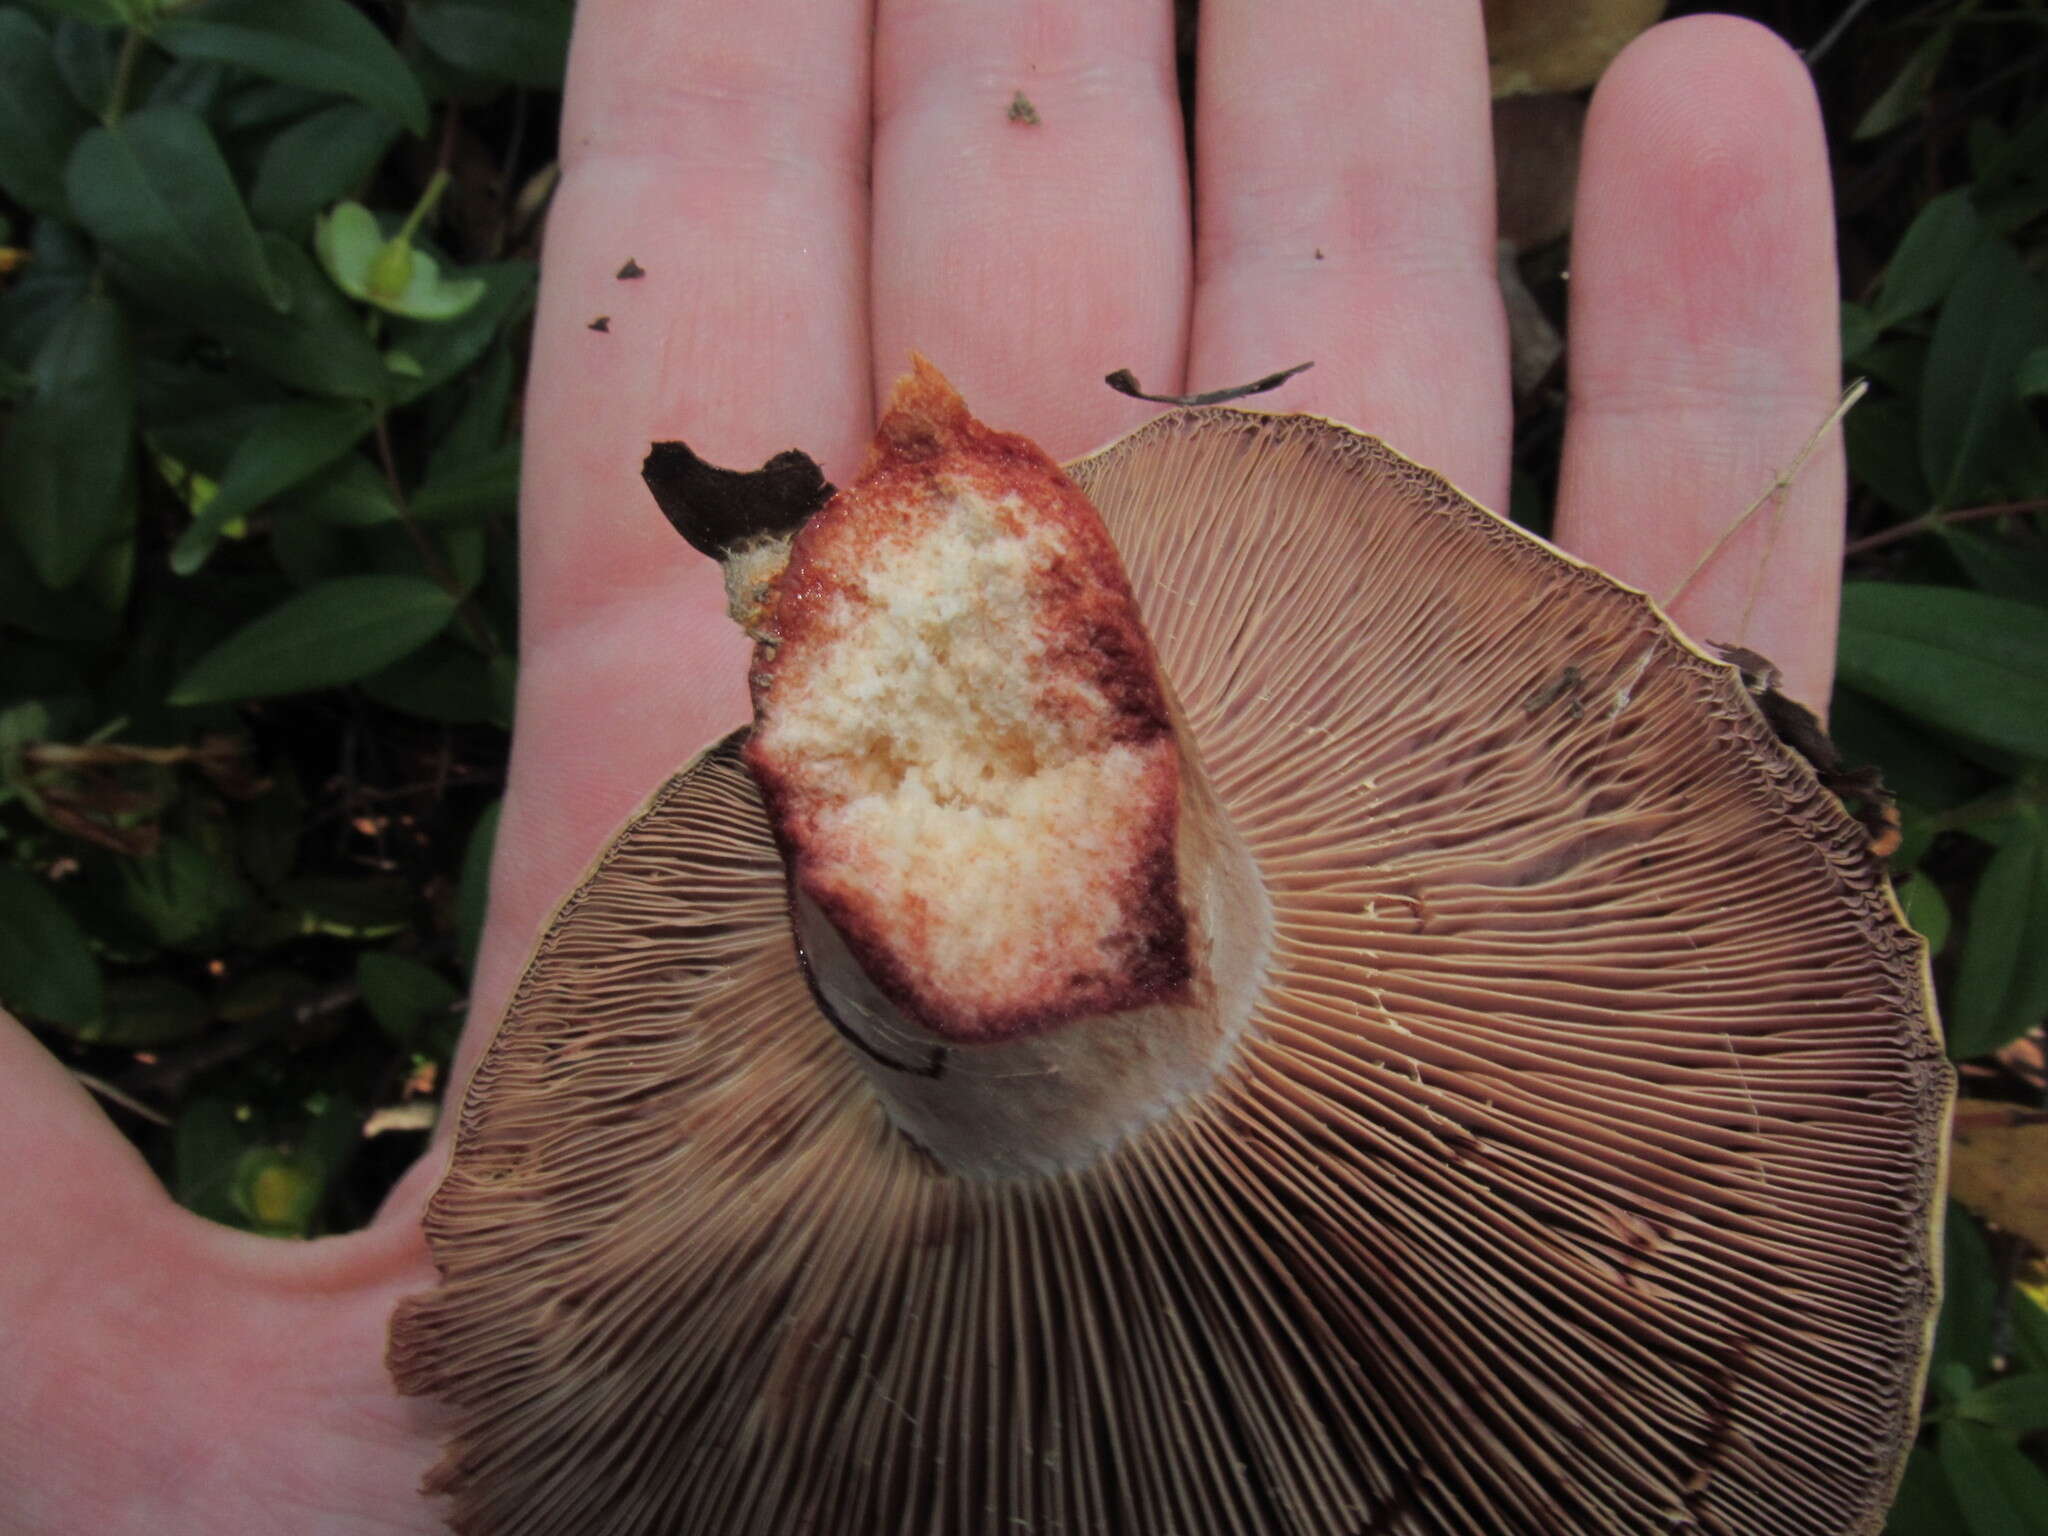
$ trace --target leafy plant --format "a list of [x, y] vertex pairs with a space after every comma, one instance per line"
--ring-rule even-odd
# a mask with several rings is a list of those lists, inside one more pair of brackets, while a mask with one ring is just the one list
[[392, 28], [349, 0], [68, 0], [0, 6], [0, 273], [0, 510], [0, 993], [101, 1093], [188, 1206], [248, 1230], [300, 1235], [355, 1224], [417, 1148], [457, 1033], [510, 717], [515, 661], [517, 402], [533, 285], [534, 187], [550, 184], [551, 109], [529, 95], [557, 87], [570, 14], [566, 0], [503, 7], [417, 0]]
[[[1866, 186], [1911, 170], [1937, 178], [1933, 186], [1901, 178], [1901, 215], [1842, 317], [1845, 370], [1873, 381], [1872, 397], [1846, 423], [1854, 496], [1834, 716], [1837, 738], [1853, 756], [1880, 764], [1901, 799], [1904, 838], [1892, 864], [1906, 911], [1930, 942], [1951, 1055], [1962, 1066], [1967, 1097], [2038, 1107], [2046, 1090], [2033, 1046], [2048, 1008], [2048, 503], [2048, 437], [2040, 404], [2048, 363], [2048, 103], [2039, 85], [2048, 42], [2040, 15], [1993, 15], [1968, 1], [1924, 8], [1874, 39], [1892, 59], [1890, 76], [1857, 112], [1846, 161], [1867, 164]], [[1888, 1527], [1893, 1536], [2015, 1536], [2048, 1531], [2048, 1481], [2031, 1451], [2048, 1425], [2048, 1323], [2017, 1238], [1985, 1230], [1966, 1209], [1950, 1207], [1945, 1301], [1932, 1364], [1926, 1423]]]

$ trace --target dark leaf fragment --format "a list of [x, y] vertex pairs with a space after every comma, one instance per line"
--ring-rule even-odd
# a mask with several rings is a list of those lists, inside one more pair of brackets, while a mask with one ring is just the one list
[[1145, 393], [1130, 369], [1120, 369], [1106, 376], [1104, 381], [1119, 392], [1134, 398], [1161, 404], [1192, 407], [1216, 405], [1271, 391], [1314, 366], [1312, 360], [1262, 377], [1249, 383], [1196, 394], [1178, 395]]
[[1709, 642], [1722, 659], [1738, 669], [1747, 688], [1776, 737], [1811, 764], [1823, 786], [1845, 804], [1870, 835], [1872, 857], [1887, 859], [1901, 844], [1901, 827], [1895, 797], [1887, 790], [1877, 767], [1848, 765], [1814, 712], [1779, 691], [1783, 677], [1776, 665], [1758, 653], [1741, 646]]
[[816, 462], [797, 449], [784, 450], [753, 472], [725, 469], [707, 463], [682, 442], [655, 442], [643, 464], [642, 476], [665, 516], [692, 547], [719, 560], [738, 546], [761, 537], [778, 537], [792, 533], [835, 494]]

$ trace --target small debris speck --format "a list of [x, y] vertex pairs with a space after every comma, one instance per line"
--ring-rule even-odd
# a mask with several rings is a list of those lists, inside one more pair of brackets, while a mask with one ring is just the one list
[[618, 280], [632, 280], [642, 278], [645, 274], [645, 270], [633, 258], [628, 258], [624, 265], [619, 268], [615, 275]]
[[1314, 260], [1321, 261], [1325, 259], [1324, 251], [1319, 247], [1314, 249]]
[[588, 325], [589, 330], [602, 333], [608, 333], [610, 328], [610, 316], [602, 315], [593, 319]]
[[1035, 107], [1020, 89], [1014, 95], [1007, 112], [1008, 121], [1029, 126], [1038, 126], [1041, 120]]

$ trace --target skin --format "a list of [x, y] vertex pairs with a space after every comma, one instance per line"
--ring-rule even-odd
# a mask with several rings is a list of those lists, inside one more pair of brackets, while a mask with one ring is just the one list
[[[841, 479], [858, 464], [877, 396], [917, 347], [946, 370], [985, 420], [1032, 434], [1063, 458], [1088, 450], [1150, 413], [1094, 382], [1127, 365], [1152, 389], [1213, 388], [1311, 357], [1316, 369], [1259, 404], [1327, 413], [1376, 433], [1498, 507], [1510, 467], [1506, 342], [1494, 272], [1486, 66], [1477, 5], [1405, 0], [1205, 0], [1193, 238], [1165, 0], [913, 0], [642, 4], [583, 0], [573, 54], [528, 406], [522, 693], [487, 936], [457, 1080], [472, 1066], [546, 917], [625, 814], [694, 749], [744, 719], [741, 640], [722, 616], [715, 571], [667, 530], [636, 477], [648, 441], [681, 436], [716, 461], [744, 465], [801, 444]], [[240, 1235], [179, 1212], [87, 1094], [24, 1031], [0, 1026], [0, 1479], [15, 1532], [395, 1533], [438, 1528], [415, 1485], [435, 1454], [435, 1409], [394, 1397], [380, 1364], [391, 1303], [433, 1279], [418, 1220], [446, 1153], [437, 1143], [365, 1232], [294, 1245]], [[1832, 217], [1819, 120], [1803, 68], [1780, 42], [1746, 23], [1705, 16], [1662, 25], [1632, 44], [1597, 91], [1588, 126], [1572, 268], [1572, 404], [1556, 530], [1571, 551], [1662, 597], [1799, 449], [1838, 391]], [[1690, 633], [1748, 644], [1781, 662], [1794, 695], [1826, 700], [1842, 534], [1842, 463], [1831, 441], [1675, 605]], [[1042, 123], [1012, 124], [1005, 109], [1021, 87]], [[648, 276], [614, 280], [629, 255]]]

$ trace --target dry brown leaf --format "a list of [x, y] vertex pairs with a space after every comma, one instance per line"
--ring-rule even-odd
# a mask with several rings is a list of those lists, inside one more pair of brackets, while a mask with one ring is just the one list
[[1660, 17], [1665, 0], [1483, 0], [1494, 95], [1499, 96], [1578, 90], [1593, 83], [1624, 45]]
[[2048, 1253], [2048, 1112], [2001, 1106], [1979, 1106], [1959, 1111], [1952, 1149], [1951, 1194], [1982, 1217], [2025, 1239], [2037, 1249]]

